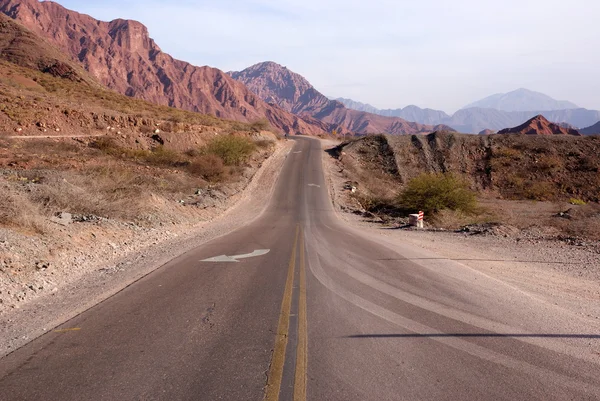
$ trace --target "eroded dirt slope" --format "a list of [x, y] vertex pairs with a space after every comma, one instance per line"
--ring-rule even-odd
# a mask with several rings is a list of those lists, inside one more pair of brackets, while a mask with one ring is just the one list
[[600, 211], [599, 198], [600, 178], [600, 137], [501, 135], [478, 136], [450, 133], [434, 133], [427, 135], [399, 136], [372, 136], [339, 145], [328, 151], [339, 163], [340, 173], [347, 178], [347, 187], [356, 186], [356, 193], [347, 193], [350, 202], [357, 213], [371, 212], [384, 219], [402, 217], [394, 206], [398, 195], [409, 181], [425, 172], [434, 173], [449, 172], [464, 178], [477, 193], [482, 211], [477, 215], [469, 216], [453, 213], [441, 213], [434, 221], [438, 227], [457, 228], [471, 224], [478, 224], [471, 230], [499, 235], [519, 235], [524, 229], [534, 237], [562, 238], [576, 244], [591, 240], [600, 240]]

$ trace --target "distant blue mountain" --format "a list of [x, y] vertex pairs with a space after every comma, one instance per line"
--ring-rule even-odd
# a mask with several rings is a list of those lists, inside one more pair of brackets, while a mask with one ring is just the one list
[[[509, 111], [486, 107], [470, 107], [459, 110], [451, 116], [442, 111], [430, 109], [422, 109], [416, 106], [409, 106], [405, 108], [382, 110], [367, 104], [348, 99], [341, 98], [335, 99], [341, 102], [349, 108], [387, 116], [394, 116], [424, 124], [436, 125], [441, 124], [447, 125], [460, 132], [469, 133], [478, 133], [486, 129], [497, 131], [506, 128], [517, 126], [530, 119], [540, 114], [550, 121], [556, 123], [566, 123], [576, 128], [589, 127], [600, 121], [600, 111], [578, 108], [572, 103], [553, 100], [545, 95], [523, 89], [520, 89], [509, 94], [495, 95], [485, 99], [489, 100], [472, 103], [469, 107], [476, 104], [495, 104], [499, 107], [509, 108], [507, 100], [514, 99], [512, 108], [516, 108], [519, 103], [516, 99], [520, 98], [522, 108], [526, 98], [534, 98], [538, 100], [528, 103], [532, 106], [537, 104], [540, 108], [522, 111]], [[565, 106], [561, 109], [553, 109], [560, 106]]]
[[580, 107], [568, 101], [562, 101], [556, 100], [542, 93], [532, 91], [522, 88], [511, 92], [503, 94], [496, 94], [475, 102], [463, 107], [463, 109], [472, 108], [485, 108], [494, 109], [502, 111], [513, 112], [543, 110], [553, 111], [555, 110], [576, 109]]

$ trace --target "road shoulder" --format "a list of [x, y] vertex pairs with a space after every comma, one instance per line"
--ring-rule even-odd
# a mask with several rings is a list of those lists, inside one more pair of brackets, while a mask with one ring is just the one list
[[411, 248], [418, 252], [426, 252], [438, 258], [452, 260], [468, 269], [472, 269], [526, 292], [532, 296], [558, 306], [589, 319], [600, 320], [600, 254], [589, 248], [573, 246], [561, 241], [541, 240], [523, 241], [508, 237], [489, 235], [472, 235], [461, 233], [405, 229], [390, 229], [368, 221], [360, 216], [349, 211], [357, 208], [344, 186], [347, 180], [341, 166], [325, 151], [339, 143], [331, 141], [322, 141], [323, 168], [328, 188], [337, 216], [348, 225], [375, 240], [387, 243], [390, 246], [401, 245], [403, 249]]
[[129, 244], [130, 253], [123, 251], [119, 257], [103, 263], [97, 260], [89, 260], [76, 267], [77, 271], [70, 279], [51, 291], [13, 309], [4, 312], [0, 317], [0, 357], [6, 355], [115, 294], [164, 265], [171, 260], [203, 244], [233, 231], [240, 227], [240, 222], [247, 223], [259, 217], [269, 201], [282, 165], [295, 142], [291, 141], [283, 141], [270, 158], [266, 159], [242, 191], [229, 197], [221, 207], [207, 220], [192, 226], [182, 225], [165, 228], [166, 233], [158, 236], [155, 232], [137, 233], [140, 238], [133, 238], [139, 245]]

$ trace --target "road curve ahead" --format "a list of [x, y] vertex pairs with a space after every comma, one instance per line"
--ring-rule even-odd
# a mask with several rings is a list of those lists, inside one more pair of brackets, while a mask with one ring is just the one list
[[0, 360], [0, 400], [12, 400], [450, 400], [600, 400], [600, 323], [571, 313], [461, 265], [408, 247], [384, 237], [352, 229], [338, 220], [331, 205], [323, 175], [320, 141], [298, 137], [294, 148], [288, 156], [266, 211], [249, 225], [241, 221], [239, 230], [214, 240], [174, 260], [114, 296]]

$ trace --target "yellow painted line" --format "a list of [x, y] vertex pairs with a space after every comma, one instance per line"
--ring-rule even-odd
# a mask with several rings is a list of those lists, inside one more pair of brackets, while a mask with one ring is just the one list
[[55, 333], [61, 333], [68, 332], [79, 331], [82, 329], [80, 328], [68, 328], [66, 329], [62, 329], [54, 330]]
[[280, 392], [283, 374], [288, 336], [291, 306], [292, 302], [293, 287], [295, 268], [296, 251], [299, 233], [299, 225], [297, 225], [294, 243], [290, 259], [287, 278], [281, 308], [274, 349], [268, 375], [264, 401], [278, 401]]
[[300, 238], [300, 245], [299, 290], [298, 319], [298, 338], [296, 354], [296, 364], [294, 386], [294, 392], [293, 401], [306, 401], [307, 395], [307, 358], [308, 350], [307, 327], [307, 309], [306, 286], [305, 252], [304, 235], [302, 231]]

